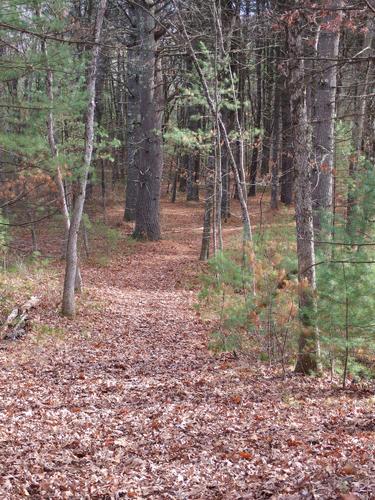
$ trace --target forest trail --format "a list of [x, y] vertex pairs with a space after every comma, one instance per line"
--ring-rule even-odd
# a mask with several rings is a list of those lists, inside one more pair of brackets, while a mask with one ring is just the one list
[[124, 243], [124, 253], [117, 252], [107, 267], [84, 267], [85, 293], [80, 301], [77, 321], [71, 322], [58, 317], [58, 291], [46, 287], [43, 298], [46, 308], [34, 322], [50, 326], [27, 336], [23, 341], [2, 346], [0, 353], [0, 461], [1, 465], [0, 498], [150, 498], [209, 499], [272, 498], [340, 498], [341, 493], [355, 492], [368, 499], [375, 490], [375, 471], [371, 446], [372, 426], [371, 405], [366, 397], [355, 399], [330, 387], [326, 381], [295, 377], [284, 380], [267, 367], [228, 355], [214, 356], [207, 350], [209, 326], [200, 320], [192, 307], [197, 299], [197, 276], [201, 267], [197, 260], [199, 252], [201, 213], [179, 204], [163, 204], [164, 241], [156, 243]]

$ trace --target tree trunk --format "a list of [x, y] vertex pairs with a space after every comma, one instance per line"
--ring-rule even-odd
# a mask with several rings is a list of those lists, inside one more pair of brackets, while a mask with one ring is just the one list
[[127, 70], [127, 150], [127, 170], [126, 191], [124, 221], [135, 221], [136, 208], [138, 191], [139, 173], [140, 123], [140, 96], [139, 89], [141, 65], [138, 28], [139, 24], [139, 8], [133, 5], [129, 5], [129, 13], [133, 24], [130, 45], [128, 49]]
[[159, 216], [161, 178], [163, 165], [163, 156], [161, 132], [162, 128], [163, 100], [161, 65], [160, 59], [156, 59], [156, 52], [154, 8], [148, 1], [143, 0], [139, 7], [139, 32], [141, 47], [141, 61], [139, 89], [140, 101], [141, 128], [140, 132], [141, 138], [139, 154], [139, 180], [134, 237], [140, 239], [159, 240], [161, 235]]
[[[46, 80], [45, 79], [47, 97], [49, 101], [50, 109], [47, 118], [47, 132], [51, 155], [53, 159], [58, 160], [58, 149], [55, 138], [55, 124], [53, 112], [53, 104], [54, 100], [53, 89], [53, 72], [49, 66], [46, 40], [42, 42], [42, 50], [45, 58], [45, 62], [47, 67]], [[64, 224], [64, 231], [62, 241], [62, 256], [65, 260], [67, 249], [67, 242], [70, 225], [70, 217], [63, 177], [59, 164], [57, 162], [55, 180], [57, 185], [60, 198], [60, 208]], [[82, 285], [82, 281], [79, 267], [77, 267], [75, 282], [75, 290], [80, 292]]]
[[293, 185], [294, 181], [293, 160], [292, 128], [290, 104], [291, 99], [288, 80], [284, 77], [282, 82], [281, 99], [282, 127], [282, 145], [281, 168], [282, 177], [281, 180], [281, 202], [287, 205], [291, 205], [293, 201]]
[[[249, 188], [248, 195], [252, 197], [256, 196], [256, 181], [258, 169], [259, 157], [260, 157], [259, 144], [262, 115], [263, 108], [262, 103], [262, 48], [262, 42], [260, 33], [258, 33], [256, 39], [255, 63], [256, 67], [256, 113], [254, 122], [254, 126], [257, 130], [254, 136], [253, 142], [251, 163], [250, 168]], [[256, 11], [258, 18], [260, 15], [260, 0], [257, 0], [256, 7]]]
[[[319, 34], [317, 48], [317, 55], [318, 61], [315, 69], [317, 73], [315, 78], [314, 103], [312, 112], [313, 128], [313, 151], [315, 163], [312, 179], [313, 192], [312, 190], [314, 232], [316, 237], [321, 229], [323, 213], [327, 215], [332, 212], [333, 190], [333, 179], [335, 136], [336, 98], [337, 78], [337, 64], [332, 63], [332, 59], [337, 59], [339, 51], [341, 12], [335, 10], [323, 18]], [[338, 10], [343, 4], [342, 0], [331, 0], [331, 5], [326, 6]], [[335, 22], [338, 17], [340, 23]]]
[[[198, 180], [199, 182], [200, 159], [200, 154], [198, 148], [188, 154], [186, 160], [186, 197], [187, 201], [199, 201], [199, 187]], [[187, 117], [187, 128], [193, 132], [197, 132], [199, 128], [199, 123], [196, 118], [198, 114], [203, 115], [202, 110], [197, 106], [189, 106], [186, 111]], [[191, 61], [189, 59], [188, 66], [188, 70], [191, 71], [192, 67]]]
[[198, 184], [200, 165], [200, 159], [199, 152], [197, 151], [192, 153], [188, 156], [187, 167], [187, 180], [186, 189], [187, 201], [199, 201], [199, 188]]
[[[352, 142], [354, 151], [350, 159], [349, 166], [349, 176], [351, 183], [355, 183], [356, 173], [357, 175], [359, 161], [363, 150], [363, 139], [366, 109], [368, 100], [366, 96], [368, 92], [369, 87], [371, 70], [373, 63], [371, 59], [363, 64], [361, 69], [363, 73], [362, 76], [362, 83], [358, 84], [357, 91], [359, 95], [355, 100], [354, 118], [352, 128]], [[368, 22], [367, 31], [364, 37], [361, 57], [365, 57], [371, 54], [374, 35], [374, 22], [372, 20]], [[347, 224], [350, 231], [351, 221], [353, 209], [357, 203], [353, 191], [353, 187], [349, 185], [348, 191]]]
[[[174, 6], [179, 20], [180, 21], [183, 34], [188, 49], [197, 71], [199, 80], [202, 85], [204, 94], [209, 108], [213, 116], [216, 117], [217, 123], [220, 129], [222, 139], [225, 145], [235, 178], [241, 210], [243, 226], [243, 239], [245, 243], [252, 241], [252, 230], [250, 217], [247, 205], [247, 193], [243, 160], [243, 155], [240, 153], [240, 161], [236, 162], [231, 146], [231, 142], [227, 132], [227, 128], [223, 120], [221, 113], [216, 109], [215, 100], [211, 94], [208, 82], [203, 72], [189, 36], [178, 6], [175, 0], [171, 0]], [[241, 144], [241, 151], [243, 151], [242, 146], [243, 142], [241, 138], [238, 142]], [[238, 125], [238, 118], [237, 121], [237, 132], [240, 132]]]
[[215, 157], [211, 156], [208, 159], [207, 171], [206, 176], [206, 194], [205, 203], [204, 220], [200, 260], [205, 261], [209, 259], [211, 237], [212, 217], [213, 210], [214, 188]]
[[175, 172], [174, 173], [172, 185], [171, 194], [171, 202], [174, 203], [176, 202], [177, 194], [177, 190], [178, 182], [180, 174], [180, 167], [181, 159], [179, 155], [176, 160]]
[[309, 140], [309, 129], [307, 120], [306, 97], [304, 82], [304, 68], [303, 57], [304, 53], [302, 42], [303, 29], [299, 23], [304, 23], [298, 20], [288, 30], [289, 56], [289, 80], [291, 91], [291, 110], [293, 130], [294, 166], [296, 174], [295, 187], [295, 207], [297, 242], [298, 274], [299, 282], [299, 303], [301, 326], [299, 341], [298, 361], [294, 370], [298, 373], [308, 374], [313, 371], [317, 371], [319, 367], [319, 356], [320, 352], [318, 334], [314, 322], [314, 313], [316, 309], [315, 293], [316, 287], [315, 260], [315, 254], [313, 236], [313, 224], [311, 186], [311, 168], [309, 158], [310, 147]]
[[275, 76], [275, 88], [273, 121], [272, 136], [272, 143], [271, 166], [271, 209], [278, 209], [278, 201], [279, 179], [279, 161], [280, 139], [280, 107], [281, 103], [280, 94], [279, 78]]
[[230, 168], [228, 154], [225, 148], [223, 148], [222, 151], [221, 167], [222, 175], [222, 190], [221, 211], [221, 215], [225, 222], [230, 218]]
[[78, 254], [77, 247], [78, 235], [82, 217], [86, 191], [87, 179], [91, 163], [94, 139], [94, 122], [95, 102], [96, 84], [97, 66], [99, 54], [99, 45], [101, 38], [101, 34], [107, 0], [100, 0], [96, 16], [94, 42], [87, 80], [87, 85], [88, 103], [86, 115], [85, 134], [85, 144], [84, 163], [83, 170], [77, 183], [77, 190], [69, 229], [66, 262], [65, 275], [62, 306], [62, 315], [73, 318], [75, 315], [75, 284], [78, 265]]
[[266, 48], [265, 51], [268, 62], [265, 69], [265, 74], [263, 78], [264, 85], [263, 88], [263, 128], [262, 151], [261, 173], [263, 176], [269, 174], [270, 169], [271, 149], [272, 127], [273, 120], [272, 113], [272, 90], [274, 86], [274, 72], [271, 61], [272, 59], [272, 48]]

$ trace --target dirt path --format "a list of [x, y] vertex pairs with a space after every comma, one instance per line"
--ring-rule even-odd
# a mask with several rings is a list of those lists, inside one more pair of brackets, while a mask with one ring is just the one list
[[200, 214], [179, 204], [164, 206], [164, 242], [137, 244], [114, 258], [109, 267], [84, 269], [87, 288], [76, 323], [68, 322], [57, 316], [56, 291], [47, 290], [44, 299], [49, 311], [42, 312], [40, 323], [50, 325], [44, 335], [30, 334], [24, 341], [4, 347], [0, 352], [0, 497], [6, 499], [25, 498], [137, 498], [222, 499], [253, 498], [356, 498], [341, 496], [354, 491], [361, 498], [371, 498], [375, 490], [373, 401], [366, 393], [360, 398], [332, 390], [326, 382], [292, 377], [284, 381], [263, 366], [253, 366], [226, 356], [215, 358], [206, 350], [208, 329], [194, 313], [196, 291], [186, 289], [186, 284], [197, 280]]

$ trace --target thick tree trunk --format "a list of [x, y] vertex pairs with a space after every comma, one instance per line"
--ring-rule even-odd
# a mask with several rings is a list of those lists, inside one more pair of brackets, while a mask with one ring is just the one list
[[[317, 56], [318, 60], [315, 69], [314, 101], [312, 113], [313, 127], [313, 151], [315, 163], [312, 179], [313, 192], [312, 192], [314, 228], [315, 236], [320, 232], [323, 214], [328, 216], [332, 212], [333, 190], [333, 181], [335, 133], [336, 99], [337, 77], [337, 65], [331, 62], [338, 57], [340, 36], [340, 23], [336, 22], [341, 19], [341, 11], [334, 10], [322, 19], [317, 46]], [[343, 4], [343, 0], [331, 0], [329, 7], [339, 9]]]
[[301, 325], [298, 358], [295, 370], [298, 373], [308, 374], [319, 369], [319, 359], [320, 353], [318, 333], [314, 323], [314, 315], [316, 308], [315, 295], [316, 285], [315, 262], [315, 255], [313, 235], [313, 223], [311, 185], [311, 177], [309, 131], [307, 119], [306, 96], [304, 82], [304, 72], [302, 36], [303, 30], [299, 23], [304, 21], [297, 21], [295, 25], [291, 26], [288, 31], [289, 55], [289, 74], [291, 93], [291, 110], [293, 130], [294, 164], [296, 174], [295, 187], [295, 206], [297, 241], [298, 274], [299, 280], [299, 304]]
[[99, 53], [99, 45], [101, 38], [101, 34], [107, 0], [100, 0], [96, 17], [94, 42], [89, 70], [87, 80], [88, 105], [86, 114], [85, 137], [85, 149], [83, 170], [80, 175], [80, 178], [77, 184], [78, 191], [75, 198], [68, 236], [66, 263], [64, 285], [62, 307], [62, 315], [69, 317], [75, 317], [75, 284], [78, 265], [78, 254], [77, 247], [78, 235], [82, 217], [86, 191], [87, 179], [91, 163], [94, 139], [94, 122], [96, 83], [97, 68]]
[[156, 52], [154, 8], [148, 1], [143, 0], [139, 7], [139, 34], [141, 45], [141, 69], [139, 87], [141, 123], [140, 133], [141, 137], [139, 155], [139, 181], [134, 234], [135, 238], [154, 240], [160, 239], [161, 235], [159, 216], [160, 202], [160, 191], [163, 162], [162, 136], [163, 96], [161, 66], [161, 60], [156, 58]]

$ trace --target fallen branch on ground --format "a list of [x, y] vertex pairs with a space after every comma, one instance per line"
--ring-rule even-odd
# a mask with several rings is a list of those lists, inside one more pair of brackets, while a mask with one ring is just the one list
[[29, 312], [39, 304], [40, 300], [37, 296], [32, 296], [29, 300], [20, 307], [14, 308], [8, 316], [4, 324], [2, 325], [0, 333], [0, 338], [3, 340], [14, 340], [24, 335], [26, 331], [28, 320], [29, 322]]

